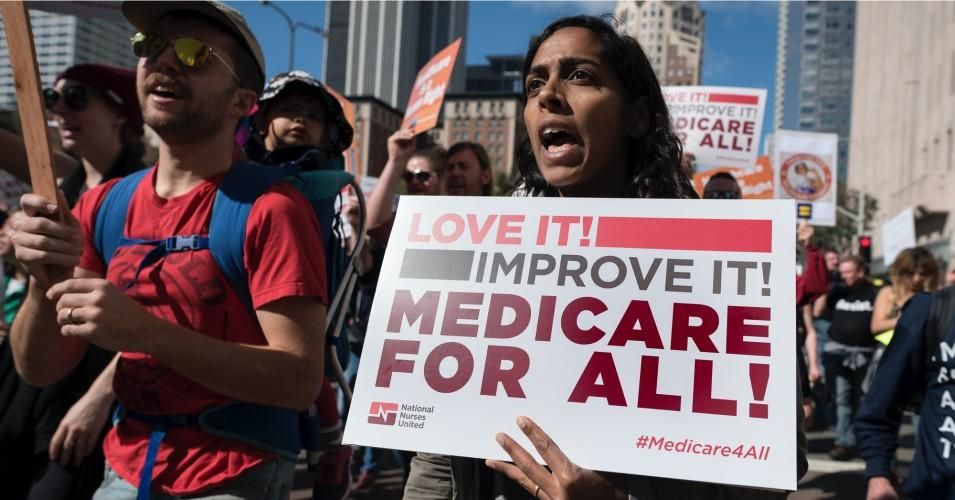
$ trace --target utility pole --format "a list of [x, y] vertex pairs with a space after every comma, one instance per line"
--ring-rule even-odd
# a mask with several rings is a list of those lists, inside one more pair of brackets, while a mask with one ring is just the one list
[[322, 28], [300, 21], [296, 22], [280, 7], [274, 2], [267, 0], [261, 0], [260, 2], [263, 6], [270, 7], [277, 11], [284, 19], [288, 25], [290, 38], [289, 45], [289, 56], [288, 71], [294, 70], [294, 60], [296, 33], [296, 28], [301, 27], [307, 29], [316, 33], [327, 39], [327, 34]]

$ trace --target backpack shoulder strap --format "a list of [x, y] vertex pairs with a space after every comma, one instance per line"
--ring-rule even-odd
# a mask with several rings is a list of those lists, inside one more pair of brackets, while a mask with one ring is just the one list
[[926, 366], [930, 366], [940, 343], [944, 340], [955, 319], [955, 286], [949, 286], [932, 294], [932, 301], [927, 318], [924, 345], [926, 350], [925, 359]]
[[266, 166], [250, 162], [238, 162], [231, 168], [219, 186], [213, 206], [209, 227], [209, 246], [210, 252], [232, 288], [249, 308], [253, 309], [244, 260], [244, 248], [248, 217], [255, 200], [277, 182], [297, 173], [297, 169], [291, 166]]
[[125, 225], [131, 199], [137, 188], [151, 169], [144, 169], [123, 178], [110, 188], [97, 211], [93, 227], [93, 244], [105, 265], [108, 266], [116, 250], [121, 244], [125, 237]]

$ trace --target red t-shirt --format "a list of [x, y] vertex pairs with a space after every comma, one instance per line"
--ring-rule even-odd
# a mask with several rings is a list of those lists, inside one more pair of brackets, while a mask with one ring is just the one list
[[[246, 233], [244, 256], [254, 308], [258, 308], [280, 298], [292, 296], [317, 297], [327, 304], [325, 265], [319, 223], [308, 201], [291, 186], [280, 182], [257, 199], [250, 212]], [[248, 310], [219, 269], [208, 250], [172, 253], [141, 271], [136, 284], [125, 292], [153, 315], [205, 335], [235, 343], [263, 345], [267, 342], [253, 311]], [[170, 428], [160, 447], [153, 473], [153, 488], [170, 495], [194, 494], [222, 483], [275, 455], [235, 441], [214, 437], [196, 428]], [[119, 401], [130, 409], [147, 414], [191, 414], [233, 401], [179, 374], [144, 353], [122, 353], [113, 384]], [[153, 240], [174, 235], [206, 234], [216, 189], [225, 174], [208, 179], [186, 194], [165, 200], [157, 195], [154, 188], [155, 167], [138, 187], [131, 200], [126, 223], [126, 236]], [[118, 287], [126, 284], [151, 246], [120, 247], [107, 270], [91, 242], [96, 212], [115, 180], [92, 189], [82, 197], [73, 211], [81, 226], [86, 243], [79, 267], [101, 274]], [[103, 445], [108, 462], [120, 477], [137, 486], [148, 445], [149, 425], [135, 419], [125, 419], [120, 426], [110, 430]]]

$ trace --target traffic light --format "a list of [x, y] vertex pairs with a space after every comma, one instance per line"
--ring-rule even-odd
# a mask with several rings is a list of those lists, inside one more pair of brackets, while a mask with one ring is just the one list
[[867, 266], [871, 260], [872, 240], [871, 236], [866, 235], [858, 236], [858, 253], [860, 257], [865, 263]]

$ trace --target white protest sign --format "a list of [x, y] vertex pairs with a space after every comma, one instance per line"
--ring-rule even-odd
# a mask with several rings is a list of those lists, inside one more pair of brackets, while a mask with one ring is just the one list
[[389, 242], [370, 318], [345, 438], [348, 444], [486, 458], [508, 459], [495, 440], [496, 432], [507, 432], [529, 450], [534, 449], [515, 424], [516, 416], [527, 415], [540, 425], [576, 464], [597, 470], [784, 489], [796, 488], [795, 243], [793, 202], [778, 201], [712, 201], [528, 198], [420, 197], [403, 196]]
[[806, 219], [811, 225], [835, 226], [836, 222], [837, 194], [836, 179], [838, 152], [838, 135], [830, 133], [818, 133], [783, 130], [776, 130], [774, 138], [775, 143], [773, 163], [775, 170], [776, 197], [780, 199], [794, 199], [798, 204], [811, 204], [811, 216]]
[[883, 224], [882, 229], [882, 237], [883, 261], [886, 266], [890, 266], [898, 255], [904, 250], [916, 246], [915, 217], [913, 208], [910, 207], [903, 210]]
[[698, 172], [718, 167], [728, 167], [752, 170], [757, 161], [767, 94], [766, 89], [700, 86], [673, 86], [661, 88], [668, 106], [674, 128], [683, 144], [685, 153], [692, 155], [697, 165]]

